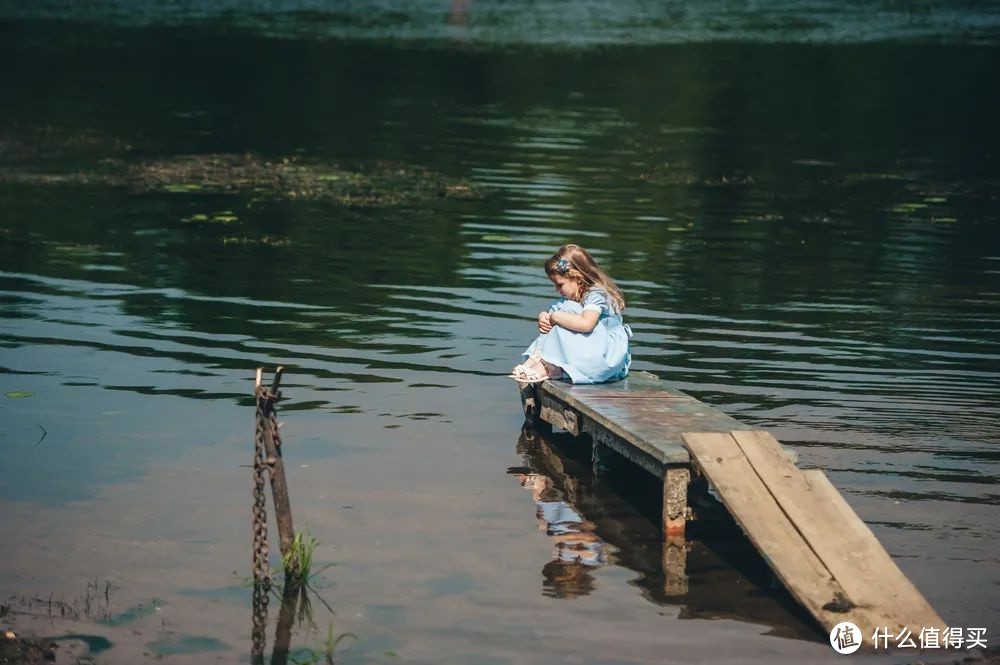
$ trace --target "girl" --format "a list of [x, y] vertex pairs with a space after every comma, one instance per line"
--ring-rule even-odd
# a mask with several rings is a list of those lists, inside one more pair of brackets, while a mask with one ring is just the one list
[[622, 323], [622, 313], [625, 304], [622, 294], [614, 282], [596, 263], [586, 249], [569, 243], [558, 249], [545, 263], [545, 272], [562, 297], [538, 316], [539, 337], [521, 354], [525, 361], [515, 367], [509, 377], [524, 383], [537, 383], [547, 379], [568, 378], [574, 383], [598, 383], [620, 380], [626, 376], [631, 362], [629, 348], [630, 328]]

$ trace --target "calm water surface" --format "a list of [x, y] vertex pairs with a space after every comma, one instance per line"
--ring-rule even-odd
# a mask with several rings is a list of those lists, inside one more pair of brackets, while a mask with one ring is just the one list
[[[315, 559], [333, 565], [318, 576], [313, 622], [296, 628], [292, 648], [321, 648], [329, 628], [358, 636], [342, 641], [337, 662], [509, 663], [514, 662], [833, 661], [826, 640], [773, 584], [752, 548], [732, 529], [697, 531], [688, 556], [688, 591], [677, 596], [663, 575], [655, 483], [623, 473], [594, 481], [587, 451], [566, 437], [525, 438], [514, 387], [503, 377], [533, 334], [532, 318], [554, 295], [539, 266], [557, 245], [573, 240], [589, 248], [626, 291], [637, 368], [771, 433], [799, 453], [800, 466], [822, 468], [948, 623], [1000, 633], [1000, 491], [1000, 144], [995, 77], [1000, 61], [988, 4], [957, 12], [945, 37], [916, 42], [892, 28], [855, 44], [788, 21], [792, 34], [757, 32], [740, 42], [657, 36], [633, 45], [582, 20], [581, 39], [512, 39], [529, 28], [484, 11], [493, 36], [465, 32], [448, 7], [388, 40], [333, 11], [325, 24], [296, 13], [266, 17], [173, 10], [139, 19], [130, 11], [55, 22], [60, 3], [42, 3], [41, 18], [4, 8], [0, 57], [8, 64], [0, 113], [0, 394], [0, 447], [0, 602], [14, 610], [13, 626], [44, 635], [97, 635], [98, 662], [132, 662], [141, 653], [165, 655], [173, 662], [247, 662], [250, 642], [250, 459], [253, 369], [284, 364], [283, 433], [296, 523], [320, 540]], [[200, 187], [196, 171], [174, 184], [135, 179], [188, 156], [339, 169], [360, 183], [352, 201], [258, 186]], [[888, 24], [920, 27], [927, 12], [905, 21], [886, 9]], [[644, 26], [652, 9], [639, 3], [627, 20]], [[847, 10], [830, 24], [849, 32], [853, 15]], [[823, 5], [795, 6], [815, 18]]]

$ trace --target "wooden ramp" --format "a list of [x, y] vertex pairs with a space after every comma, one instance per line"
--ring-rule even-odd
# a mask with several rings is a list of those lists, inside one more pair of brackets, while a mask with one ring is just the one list
[[860, 628], [867, 644], [876, 628], [887, 629], [897, 636], [904, 628], [910, 630], [916, 642], [923, 628], [938, 628], [946, 635], [946, 624], [898, 568], [876, 538], [820, 470], [800, 470], [786, 457], [780, 444], [766, 431], [734, 431], [730, 432], [683, 433], [682, 438], [695, 468], [709, 480], [719, 497], [787, 589], [828, 631], [842, 621], [851, 621]]

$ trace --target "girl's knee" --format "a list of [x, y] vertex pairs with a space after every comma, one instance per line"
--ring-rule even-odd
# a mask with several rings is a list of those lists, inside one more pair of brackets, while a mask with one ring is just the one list
[[561, 311], [573, 314], [582, 314], [583, 310], [583, 306], [581, 303], [567, 299], [561, 302], [555, 309], [557, 311]]

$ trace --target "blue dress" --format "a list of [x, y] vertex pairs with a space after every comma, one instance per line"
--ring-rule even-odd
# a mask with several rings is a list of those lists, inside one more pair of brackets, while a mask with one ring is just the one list
[[623, 323], [621, 314], [615, 312], [607, 293], [603, 289], [595, 288], [586, 293], [581, 303], [564, 298], [555, 301], [550, 307], [549, 312], [561, 311], [579, 314], [586, 310], [598, 311], [600, 315], [597, 325], [590, 333], [575, 332], [555, 325], [549, 333], [539, 335], [523, 353], [522, 358], [528, 358], [536, 349], [544, 361], [562, 368], [573, 383], [599, 383], [621, 380], [627, 375], [631, 362], [629, 340], [632, 335], [630, 328]]

